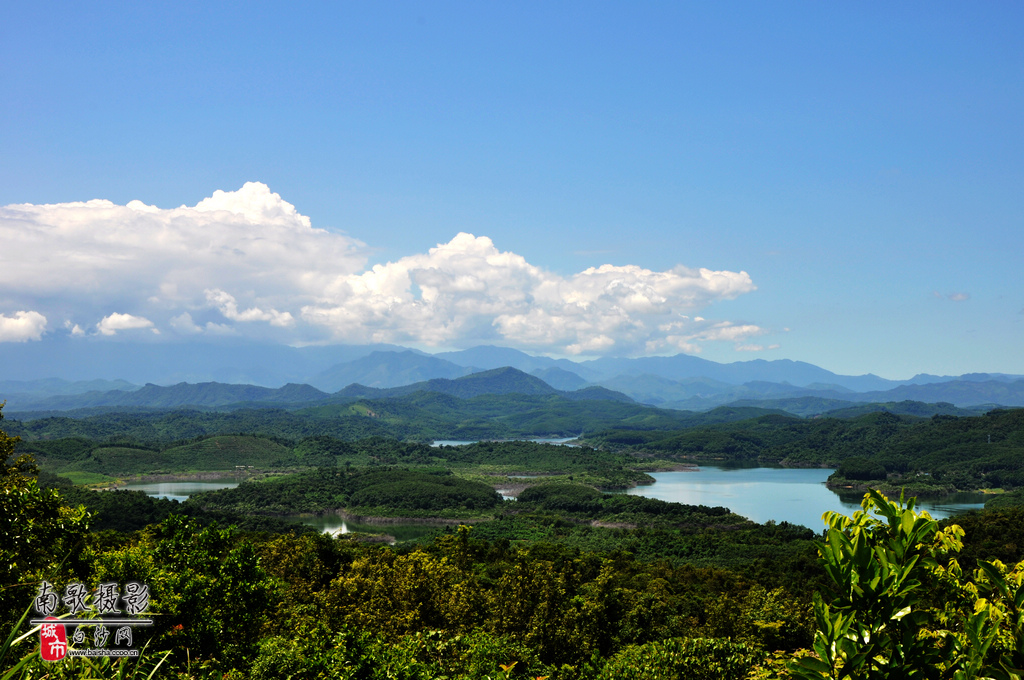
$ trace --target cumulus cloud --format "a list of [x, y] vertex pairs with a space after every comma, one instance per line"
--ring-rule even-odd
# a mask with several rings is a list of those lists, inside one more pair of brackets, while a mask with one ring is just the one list
[[312, 228], [310, 220], [262, 183], [248, 183], [236, 192], [218, 191], [195, 206], [163, 209], [133, 200], [124, 207], [105, 200], [45, 205], [22, 204], [0, 207], [0, 239], [5, 245], [0, 272], [0, 287], [10, 299], [56, 299], [78, 310], [91, 310], [95, 319], [124, 304], [134, 305], [133, 312], [164, 319], [181, 311], [201, 309], [217, 304], [207, 300], [206, 290], [227, 291], [249, 315], [248, 320], [287, 325], [287, 314], [274, 312], [284, 304], [298, 305], [311, 301], [338, 276], [357, 272], [365, 268], [364, 244], [343, 235]]
[[35, 311], [19, 311], [10, 316], [0, 315], [0, 342], [25, 342], [31, 340], [40, 340], [46, 329], [47, 321], [45, 316]]
[[[650, 340], [669, 320], [684, 324], [683, 312], [699, 309], [718, 300], [729, 299], [756, 289], [747, 273], [677, 267], [661, 273], [633, 265], [593, 267], [565, 278], [531, 265], [521, 255], [500, 251], [488, 237], [461, 233], [447, 243], [352, 276], [340, 278], [316, 304], [304, 306], [301, 313], [306, 322], [327, 327], [338, 340], [369, 342], [415, 341], [437, 346], [467, 337], [482, 341], [499, 339], [515, 346], [575, 354], [599, 354], [614, 350], [632, 350]], [[750, 333], [753, 328], [707, 330], [694, 327], [694, 332], [715, 340]]]
[[184, 335], [195, 335], [204, 333], [210, 335], [231, 335], [236, 333], [235, 329], [231, 326], [224, 324], [220, 324], [210, 321], [202, 325], [196, 323], [190, 313], [185, 312], [170, 319], [169, 324], [178, 333]]
[[[97, 330], [100, 334], [109, 336], [114, 335], [119, 331], [126, 330], [153, 328], [153, 322], [143, 317], [135, 316], [130, 314], [115, 313], [103, 318], [97, 325]], [[152, 329], [156, 332], [158, 329]]]
[[[730, 341], [738, 343], [749, 338], [767, 333], [765, 329], [752, 324], [739, 324], [728, 321], [710, 321], [700, 316], [691, 318], [684, 316], [679, 320], [658, 325], [662, 335], [646, 342], [646, 349], [648, 353], [660, 352], [667, 348], [695, 354], [700, 353], [702, 349], [701, 343], [719, 341]], [[737, 349], [744, 348], [764, 348], [757, 345], [737, 345]]]
[[[765, 331], [755, 325], [691, 316], [692, 312], [755, 290], [748, 273], [679, 266], [660, 272], [634, 265], [601, 265], [563, 276], [532, 265], [521, 255], [500, 250], [488, 237], [462, 233], [430, 250], [367, 268], [365, 244], [348, 236], [312, 227], [310, 220], [262, 183], [248, 183], [236, 192], [219, 191], [191, 207], [161, 209], [135, 200], [122, 207], [105, 200], [47, 205], [0, 206], [0, 238], [6, 245], [0, 283], [8, 302], [50, 300], [67, 318], [69, 309], [104, 336], [130, 329], [166, 329], [181, 335], [237, 333], [272, 336], [282, 341], [403, 342], [426, 346], [455, 346], [491, 342], [552, 353], [583, 354], [700, 351], [702, 342], [740, 342]], [[66, 327], [73, 334], [82, 327], [69, 321]]]
[[228, 293], [222, 290], [207, 290], [205, 293], [207, 301], [218, 308], [225, 317], [231, 320], [244, 322], [259, 321], [266, 321], [275, 326], [286, 327], [294, 325], [294, 319], [289, 312], [280, 312], [274, 308], [265, 312], [255, 306], [239, 313], [236, 299]]

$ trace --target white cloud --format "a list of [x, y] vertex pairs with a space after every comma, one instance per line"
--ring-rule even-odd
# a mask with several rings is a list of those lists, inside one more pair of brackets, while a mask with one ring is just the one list
[[211, 321], [202, 326], [195, 323], [190, 313], [184, 312], [181, 314], [171, 318], [169, 322], [172, 328], [180, 334], [187, 335], [195, 335], [203, 333], [218, 335], [230, 335], [236, 332], [233, 327], [223, 324], [218, 324]]
[[79, 337], [85, 335], [85, 330], [80, 327], [77, 323], [74, 323], [67, 319], [64, 323], [64, 328], [68, 330], [73, 337]]
[[202, 333], [204, 329], [196, 325], [190, 313], [185, 312], [170, 319], [169, 325], [181, 334], [192, 335]]
[[[646, 343], [646, 350], [650, 353], [662, 351], [667, 348], [672, 348], [683, 352], [695, 354], [702, 350], [702, 343], [720, 341], [730, 341], [738, 343], [746, 339], [768, 333], [764, 328], [751, 324], [737, 324], [727, 321], [711, 321], [698, 316], [693, 318], [662, 324], [658, 329], [663, 332], [662, 337], [653, 339]], [[759, 345], [748, 344], [742, 346], [738, 344], [736, 349], [740, 351], [759, 351], [765, 349]]]
[[720, 340], [735, 341], [762, 334], [766, 331], [755, 325], [747, 324], [737, 325], [730, 322], [717, 322], [691, 336], [697, 339], [707, 341]]
[[761, 351], [778, 349], [781, 346], [777, 344], [768, 345], [767, 347], [759, 344], [745, 344], [741, 345], [737, 345], [734, 350], [738, 351], [761, 352]]
[[226, 318], [236, 321], [248, 322], [253, 321], [267, 321], [273, 326], [286, 327], [294, 325], [294, 319], [289, 312], [280, 312], [273, 308], [266, 312], [256, 307], [240, 312], [237, 307], [237, 302], [233, 296], [223, 290], [207, 289], [205, 293], [208, 302], [219, 309]]
[[124, 207], [105, 200], [47, 205], [22, 204], [0, 207], [0, 242], [4, 243], [0, 273], [0, 288], [8, 298], [17, 300], [54, 299], [78, 312], [104, 316], [112, 306], [159, 320], [207, 307], [206, 290], [227, 291], [244, 310], [275, 310], [253, 314], [253, 319], [287, 326], [287, 312], [274, 313], [286, 304], [296, 308], [312, 301], [339, 276], [355, 273], [365, 268], [364, 244], [346, 236], [311, 227], [309, 218], [299, 214], [294, 207], [260, 183], [248, 183], [236, 192], [218, 192], [193, 207], [162, 209], [134, 200]]
[[47, 321], [45, 316], [35, 311], [17, 311], [10, 317], [0, 314], [0, 342], [25, 342], [31, 340], [40, 340], [46, 329]]
[[0, 270], [0, 288], [13, 304], [28, 306], [36, 300], [54, 301], [55, 313], [106, 316], [96, 329], [106, 336], [128, 328], [172, 328], [177, 334], [236, 333], [267, 335], [280, 341], [401, 342], [430, 346], [455, 346], [491, 342], [552, 353], [591, 354], [678, 350], [698, 352], [703, 342], [736, 341], [764, 332], [756, 326], [693, 316], [693, 312], [756, 289], [747, 273], [678, 266], [665, 271], [604, 264], [565, 277], [532, 265], [520, 254], [500, 251], [488, 237], [462, 233], [432, 249], [366, 269], [365, 244], [347, 236], [313, 228], [309, 219], [262, 184], [248, 183], [236, 192], [218, 191], [192, 207], [161, 209], [135, 200], [122, 207], [105, 200], [49, 205], [12, 205], [0, 208], [0, 241], [6, 245]]
[[100, 334], [109, 336], [114, 335], [119, 331], [124, 330], [144, 329], [153, 327], [153, 322], [143, 317], [134, 316], [130, 314], [113, 313], [108, 316], [103, 318], [97, 325], [97, 329]]
[[330, 328], [336, 338], [351, 341], [415, 341], [436, 346], [469, 337], [482, 341], [499, 338], [515, 346], [576, 354], [640, 349], [669, 320], [688, 321], [682, 313], [756, 289], [746, 273], [679, 267], [660, 273], [632, 265], [594, 267], [566, 278], [531, 265], [519, 254], [499, 251], [489, 238], [460, 232], [454, 239], [420, 254], [373, 267], [370, 271], [340, 279], [318, 303], [302, 308], [303, 320]]

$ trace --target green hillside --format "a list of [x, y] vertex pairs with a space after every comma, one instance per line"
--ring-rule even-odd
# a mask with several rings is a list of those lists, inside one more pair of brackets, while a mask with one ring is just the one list
[[164, 449], [135, 445], [108, 446], [80, 438], [27, 443], [22, 447], [24, 452], [34, 454], [40, 466], [51, 472], [64, 475], [74, 472], [98, 473], [114, 478], [140, 474], [154, 474], [233, 470], [237, 466], [253, 466], [263, 469], [294, 466], [298, 462], [290, 446], [264, 437], [245, 435], [216, 436]]
[[489, 485], [459, 478], [446, 471], [419, 471], [395, 469], [381, 469], [352, 473], [339, 469], [322, 468], [308, 473], [258, 483], [246, 482], [234, 488], [196, 494], [186, 502], [186, 506], [195, 506], [207, 511], [229, 511], [242, 513], [275, 514], [317, 513], [327, 510], [345, 510], [349, 512], [388, 515], [469, 517], [492, 510], [502, 502], [500, 497]]
[[[438, 439], [503, 439], [520, 437], [573, 436], [620, 424], [643, 429], [683, 427], [689, 422], [702, 421], [706, 416], [654, 408], [629, 402], [572, 398], [559, 394], [487, 394], [466, 399], [440, 393], [420, 391], [396, 398], [351, 400], [293, 410], [259, 408], [224, 411], [181, 410], [91, 414], [84, 417], [50, 416], [23, 421], [9, 420], [8, 430], [28, 440], [80, 437], [103, 441], [121, 438], [149, 444], [240, 432], [297, 440], [308, 436], [325, 435], [352, 440], [376, 435], [423, 441]], [[587, 389], [588, 395], [613, 396]]]
[[771, 415], [738, 422], [670, 431], [612, 429], [586, 437], [585, 442], [596, 447], [685, 460], [742, 464], [838, 467], [830, 483], [858, 488], [873, 486], [897, 490], [903, 486], [922, 493], [985, 488], [1015, 488], [1024, 485], [1024, 409], [992, 411], [983, 416], [961, 417], [940, 414], [928, 419], [877, 412], [846, 419], [824, 417], [808, 420], [787, 416]]

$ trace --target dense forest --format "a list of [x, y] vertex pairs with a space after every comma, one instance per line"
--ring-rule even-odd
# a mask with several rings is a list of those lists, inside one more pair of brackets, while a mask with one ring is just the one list
[[[979, 416], [934, 415], [928, 418], [880, 411], [843, 417], [804, 418], [757, 409], [725, 407], [697, 416], [656, 410], [621, 418], [616, 409], [639, 407], [615, 402], [591, 401], [586, 404], [588, 423], [597, 427], [581, 437], [589, 482], [604, 488], [619, 488], [644, 481], [643, 472], [683, 463], [835, 467], [834, 488], [879, 488], [894, 494], [903, 488], [921, 496], [984, 489], [1013, 490], [1024, 485], [1024, 409], [995, 410]], [[262, 409], [225, 412], [167, 411], [147, 413], [108, 413], [85, 417], [51, 417], [9, 423], [8, 431], [23, 437], [22, 451], [33, 454], [44, 469], [69, 476], [77, 482], [122, 478], [128, 475], [233, 469], [237, 465], [277, 471], [326, 465], [433, 465], [452, 468], [493, 465], [492, 473], [533, 472], [558, 475], [584, 471], [582, 467], [526, 445], [516, 450], [508, 443], [438, 449], [419, 444], [435, 426], [421, 411], [409, 412], [405, 400], [388, 400], [375, 405], [370, 402], [325, 406], [298, 412]], [[548, 397], [496, 394], [464, 401], [448, 395], [417, 393], [401, 399], [476, 405], [476, 414], [445, 434], [460, 433], [470, 438], [499, 439], [509, 432], [562, 433], [570, 429], [559, 418], [578, 421], [575, 401], [567, 413], [535, 403], [525, 416], [514, 409], [523, 400]], [[507, 428], [508, 421], [529, 417], [532, 428]], [[361, 416], [337, 409], [365, 409]], [[395, 432], [415, 433], [404, 438]]]
[[[879, 481], [877, 464], [889, 483], [923, 468], [938, 480], [960, 468], [965, 479], [1014, 487], [1012, 461], [1021, 446], [1021, 411], [996, 412], [980, 417], [917, 418], [882, 414], [804, 420], [774, 415], [679, 429], [605, 430], [580, 448], [523, 442], [480, 442], [470, 446], [434, 447], [389, 438], [261, 431], [133, 438], [141, 421], [170, 423], [171, 415], [104, 415], [99, 434], [45, 437], [31, 423], [17, 423], [22, 441], [0, 434], [3, 469], [0, 617], [11, 638], [0, 653], [1, 666], [22, 677], [295, 678], [648, 678], [1013, 677], [1024, 658], [1024, 572], [1013, 568], [1024, 552], [1024, 512], [1007, 492], [1005, 507], [941, 522], [872, 490], [854, 518], [831, 515], [823, 529], [747, 521], [723, 507], [692, 506], [597, 490], [641, 482], [648, 471], [685, 460], [724, 460], [840, 465], [844, 480]], [[43, 580], [55, 584], [148, 583], [154, 625], [140, 636], [141, 658], [40, 660], [37, 635], [27, 637], [29, 610]], [[359, 514], [448, 519], [425, 538], [388, 545], [357, 535], [325, 536], [277, 515], [338, 509]], [[195, 495], [185, 503], [150, 498], [139, 492], [93, 490], [73, 483], [155, 473], [231, 471], [240, 465], [249, 480], [236, 488]], [[531, 473], [514, 502], [502, 501], [493, 488], [520, 473]], [[173, 432], [185, 431], [192, 414], [182, 413]]]
[[[495, 439], [574, 436], [619, 423], [641, 428], [669, 428], [716, 420], [716, 415], [658, 409], [638, 404], [608, 399], [578, 399], [555, 394], [487, 394], [464, 398], [442, 393], [422, 391], [391, 398], [358, 398], [289, 410], [278, 405], [234, 405], [216, 410], [193, 407], [183, 408], [81, 409], [71, 412], [24, 413], [19, 422], [10, 421], [9, 431], [26, 439], [80, 437], [95, 439], [126, 437], [134, 441], [153, 443], [187, 439], [202, 435], [242, 433], [267, 435], [292, 439], [321, 435], [345, 439], [358, 439], [377, 435], [411, 441]], [[749, 409], [749, 414], [766, 412], [762, 409]]]
[[316, 470], [259, 483], [244, 483], [235, 488], [207, 492], [190, 499], [187, 504], [198, 505], [205, 510], [224, 510], [245, 513], [283, 514], [312, 513], [345, 509], [358, 513], [388, 515], [442, 517], [472, 516], [494, 510], [501, 502], [501, 497], [493, 488], [485, 484], [456, 477], [447, 470], [370, 469], [362, 472], [350, 472], [336, 468], [320, 468]]
[[821, 466], [838, 468], [830, 483], [837, 487], [882, 488], [898, 494], [901, 488], [922, 494], [981, 489], [1014, 489], [1024, 484], [1024, 409], [994, 410], [982, 416], [964, 417], [940, 415], [924, 418], [879, 412], [848, 418], [825, 417], [808, 419], [776, 414], [710, 426], [668, 430], [616, 428], [586, 436], [584, 442], [599, 448], [669, 459], [748, 465]]

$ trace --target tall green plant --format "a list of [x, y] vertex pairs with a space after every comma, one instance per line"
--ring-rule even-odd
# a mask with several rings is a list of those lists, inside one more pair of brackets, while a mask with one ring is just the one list
[[828, 527], [824, 541], [818, 545], [821, 562], [834, 586], [835, 594], [829, 603], [816, 594], [814, 608], [817, 627], [813, 647], [819, 658], [806, 657], [795, 662], [791, 670], [798, 677], [810, 680], [850, 678], [866, 679], [903, 678], [939, 678], [950, 661], [952, 642], [949, 636], [931, 632], [937, 615], [928, 605], [929, 586], [936, 584], [940, 558], [947, 553], [961, 550], [963, 531], [956, 525], [943, 528], [925, 512], [915, 512], [915, 500], [893, 502], [875, 490], [865, 495], [861, 510], [848, 517], [830, 512], [822, 516]]
[[795, 677], [809, 680], [853, 678], [869, 680], [887, 678], [973, 680], [1018, 680], [1024, 677], [1024, 562], [1011, 569], [999, 562], [980, 561], [972, 579], [967, 579], [953, 555], [962, 549], [963, 530], [955, 524], [943, 528], [925, 512], [916, 513], [914, 500], [894, 502], [873, 490], [862, 501], [862, 510], [849, 517], [827, 512], [823, 518], [828, 526], [824, 541], [818, 544], [820, 560], [836, 590], [829, 602], [817, 594], [814, 607], [817, 628], [812, 648], [817, 656], [794, 660], [789, 667]]
[[[31, 598], [43, 571], [52, 577], [51, 566], [72, 552], [88, 529], [88, 515], [84, 507], [69, 508], [55, 490], [39, 488], [37, 479], [38, 471], [34, 459], [26, 454], [15, 457], [15, 448], [20, 439], [9, 436], [0, 429], [0, 625], [4, 629], [15, 621], [25, 605]], [[3, 403], [0, 403], [0, 420], [2, 420]]]

